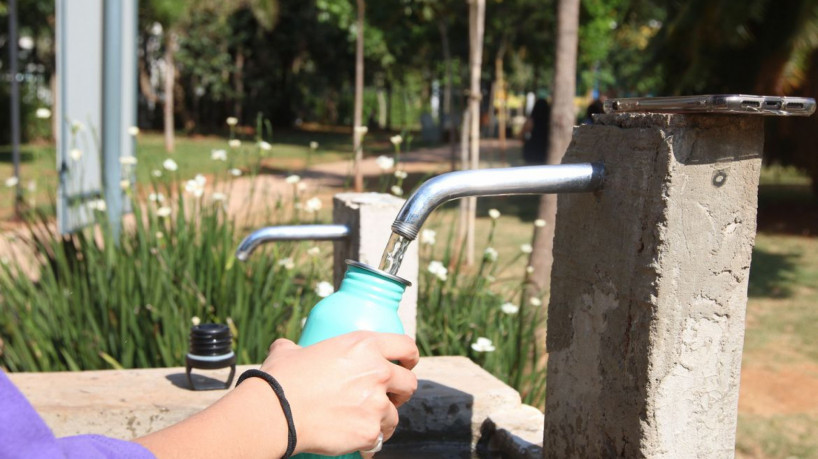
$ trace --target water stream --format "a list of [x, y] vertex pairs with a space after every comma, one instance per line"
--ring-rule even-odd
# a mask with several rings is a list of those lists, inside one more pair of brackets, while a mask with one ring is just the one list
[[406, 238], [396, 233], [393, 232], [388, 242], [380, 262], [379, 269], [393, 275], [396, 275], [401, 264], [406, 251], [412, 240]]

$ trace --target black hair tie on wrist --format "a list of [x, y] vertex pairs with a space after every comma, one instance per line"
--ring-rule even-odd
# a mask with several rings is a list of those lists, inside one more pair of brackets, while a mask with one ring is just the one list
[[295, 428], [290, 406], [285, 396], [283, 389], [276, 379], [271, 375], [263, 371], [255, 369], [251, 369], [244, 372], [237, 380], [236, 387], [249, 377], [257, 377], [266, 381], [270, 386], [279, 400], [288, 426], [288, 445], [285, 453], [282, 459], [289, 459], [295, 450], [297, 440]]

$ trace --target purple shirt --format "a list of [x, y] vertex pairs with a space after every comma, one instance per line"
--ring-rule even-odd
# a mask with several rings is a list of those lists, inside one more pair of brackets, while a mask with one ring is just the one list
[[0, 459], [21, 458], [124, 458], [143, 459], [154, 458], [153, 454], [139, 444], [98, 435], [80, 435], [57, 439], [27, 400], [8, 378], [4, 371], [0, 370]]

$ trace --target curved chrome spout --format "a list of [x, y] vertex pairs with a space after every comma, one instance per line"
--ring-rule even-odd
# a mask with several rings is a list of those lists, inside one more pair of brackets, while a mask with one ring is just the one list
[[597, 190], [601, 187], [605, 168], [601, 163], [580, 163], [573, 164], [533, 166], [459, 171], [442, 174], [427, 181], [410, 196], [399, 212], [392, 226], [392, 231], [410, 240], [414, 240], [429, 214], [441, 204], [453, 199], [472, 196], [490, 196], [551, 193], [584, 192]]
[[273, 241], [312, 240], [335, 240], [347, 238], [349, 234], [349, 230], [346, 225], [334, 224], [325, 224], [321, 225], [291, 225], [266, 227], [255, 231], [246, 237], [240, 244], [236, 252], [236, 256], [240, 261], [245, 261], [254, 250], [261, 244]]

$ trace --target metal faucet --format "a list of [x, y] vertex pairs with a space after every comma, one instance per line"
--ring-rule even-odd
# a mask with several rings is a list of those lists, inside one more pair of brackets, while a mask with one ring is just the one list
[[579, 163], [573, 164], [533, 166], [459, 171], [442, 174], [423, 183], [408, 199], [400, 210], [391, 227], [393, 232], [410, 240], [415, 240], [421, 227], [430, 213], [441, 204], [450, 200], [464, 197], [579, 192], [597, 191], [603, 185], [604, 167], [601, 163]]
[[310, 240], [338, 240], [347, 238], [349, 235], [349, 229], [346, 225], [336, 224], [317, 224], [315, 225], [296, 225], [274, 226], [262, 228], [253, 232], [242, 241], [236, 251], [236, 257], [241, 261], [245, 261], [254, 250], [260, 245], [268, 242], [277, 241]]

